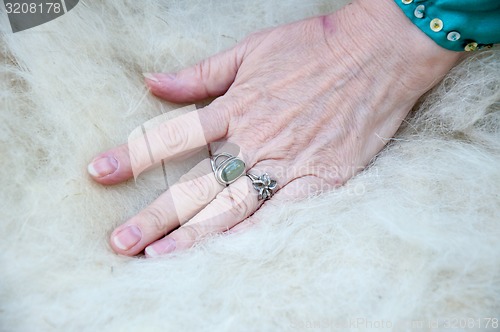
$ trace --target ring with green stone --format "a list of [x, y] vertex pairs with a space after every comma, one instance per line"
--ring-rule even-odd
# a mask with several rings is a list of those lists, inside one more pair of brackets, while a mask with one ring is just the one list
[[239, 158], [227, 153], [221, 153], [211, 157], [211, 162], [212, 170], [214, 171], [216, 180], [223, 185], [228, 185], [234, 182], [245, 173], [245, 165], [244, 161]]

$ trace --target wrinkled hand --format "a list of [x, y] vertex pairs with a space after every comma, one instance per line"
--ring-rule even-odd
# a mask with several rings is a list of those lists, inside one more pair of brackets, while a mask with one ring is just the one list
[[[148, 74], [146, 82], [153, 94], [170, 101], [182, 103], [217, 97], [209, 106], [161, 124], [152, 139], [158, 148], [154, 153], [158, 156], [169, 160], [205, 142], [226, 141], [240, 148], [239, 154], [249, 172], [258, 175], [268, 173], [277, 183], [274, 196], [268, 201], [259, 200], [249, 178], [244, 175], [226, 188], [216, 181], [208, 160], [203, 161], [148, 207], [116, 229], [111, 236], [111, 246], [118, 254], [135, 255], [145, 250], [147, 256], [154, 256], [190, 247], [208, 234], [224, 231], [257, 222], [265, 212], [272, 213], [273, 207], [285, 200], [303, 197], [340, 186], [365, 167], [393, 135], [417, 99], [435, 84], [454, 65], [458, 55], [440, 48], [409, 22], [391, 0], [358, 0], [333, 14], [310, 19], [253, 34], [231, 49], [175, 74]], [[148, 152], [130, 154], [127, 144], [98, 155], [88, 168], [95, 181], [105, 184], [117, 183], [133, 177], [132, 166], [145, 168], [150, 161]]]

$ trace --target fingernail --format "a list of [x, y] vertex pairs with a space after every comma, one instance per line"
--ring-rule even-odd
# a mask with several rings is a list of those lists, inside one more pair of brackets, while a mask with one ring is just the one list
[[143, 76], [147, 79], [155, 82], [159, 82], [158, 78], [157, 77], [156, 78], [154, 74], [150, 73], [143, 73]]
[[158, 241], [152, 245], [146, 247], [145, 252], [147, 256], [151, 257], [155, 257], [169, 253], [175, 250], [176, 248], [176, 243], [174, 239], [168, 237]]
[[176, 78], [176, 73], [143, 73], [143, 76], [148, 80], [152, 81], [156, 83], [161, 83], [161, 81], [171, 80], [175, 80]]
[[127, 250], [134, 246], [140, 241], [142, 237], [142, 232], [136, 225], [132, 225], [125, 228], [119, 232], [113, 237], [113, 241], [116, 247], [122, 250]]
[[88, 165], [88, 173], [94, 177], [100, 178], [114, 173], [118, 168], [118, 161], [114, 157], [110, 156], [106, 156], [98, 159], [94, 161]]

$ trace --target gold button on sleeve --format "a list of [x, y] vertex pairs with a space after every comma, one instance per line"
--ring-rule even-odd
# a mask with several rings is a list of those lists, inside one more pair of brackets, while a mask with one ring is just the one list
[[432, 20], [431, 19], [430, 26], [431, 30], [435, 32], [438, 32], [442, 30], [443, 28], [443, 21], [441, 19], [437, 18], [436, 18]]
[[470, 43], [465, 46], [464, 50], [468, 52], [475, 51], [478, 49], [478, 43], [476, 42], [472, 42]]

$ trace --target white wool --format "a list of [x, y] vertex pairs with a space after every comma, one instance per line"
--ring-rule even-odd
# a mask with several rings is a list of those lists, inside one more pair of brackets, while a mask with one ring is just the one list
[[0, 15], [2, 35], [0, 138], [1, 224], [0, 331], [133, 331], [203, 331], [358, 330], [391, 324], [392, 330], [417, 329], [420, 320], [427, 327], [438, 320], [442, 330], [447, 319], [471, 317], [484, 328], [487, 317], [500, 318], [500, 103], [500, 52], [496, 49], [476, 54], [456, 67], [440, 84], [422, 99], [391, 143], [367, 169], [338, 190], [308, 200], [275, 208], [274, 214], [264, 216], [263, 222], [243, 234], [214, 236], [193, 249], [164, 258], [149, 260], [114, 255], [107, 242], [111, 230], [160, 195], [162, 188], [147, 178], [107, 188], [92, 182], [86, 173], [86, 165], [97, 153], [126, 141], [129, 133], [146, 120], [179, 107], [150, 96], [144, 85], [141, 72], [176, 71], [233, 45], [252, 31], [340, 8], [345, 1], [320, 0], [306, 1], [82, 1], [69, 13], [49, 23], [17, 34], [9, 33], [5, 15]]

